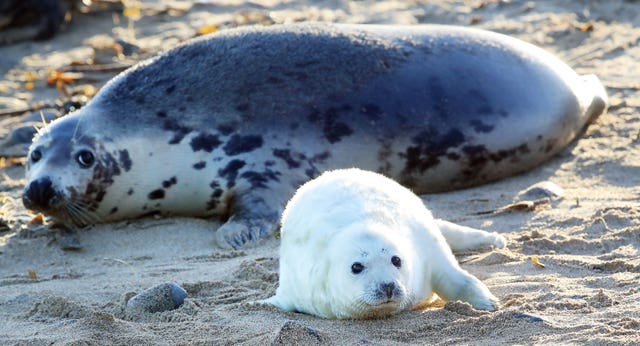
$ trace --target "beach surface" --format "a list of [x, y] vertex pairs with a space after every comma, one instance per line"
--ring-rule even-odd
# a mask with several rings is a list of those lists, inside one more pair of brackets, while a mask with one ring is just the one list
[[[41, 121], [37, 110], [0, 119], [0, 215], [0, 344], [37, 345], [197, 345], [336, 344], [340, 345], [469, 344], [485, 345], [524, 344], [637, 345], [640, 341], [640, 118], [640, 3], [633, 1], [392, 1], [296, 1], [292, 0], [216, 1], [185, 1], [157, 0], [119, 9], [112, 3], [103, 8], [96, 5], [74, 15], [70, 24], [52, 39], [0, 46], [0, 111], [31, 108], [73, 94], [82, 101], [123, 68], [203, 33], [228, 30], [238, 26], [310, 21], [389, 24], [452, 24], [492, 30], [536, 44], [559, 56], [580, 74], [596, 74], [607, 88], [610, 106], [579, 138], [550, 161], [525, 174], [469, 189], [422, 197], [435, 216], [468, 226], [497, 232], [507, 237], [508, 247], [492, 251], [457, 254], [462, 267], [481, 279], [503, 303], [497, 312], [480, 312], [461, 302], [440, 303], [424, 310], [403, 312], [382, 320], [328, 320], [251, 303], [274, 295], [278, 279], [278, 239], [270, 239], [258, 247], [236, 251], [220, 250], [214, 244], [216, 221], [184, 218], [152, 218], [96, 226], [78, 231], [79, 250], [68, 250], [67, 236], [51, 229], [21, 205], [21, 192], [24, 185], [24, 146], [7, 146], [9, 130], [26, 124], [22, 117], [31, 115], [35, 124]], [[187, 299], [178, 309], [154, 313], [129, 313], [124, 309], [130, 296], [163, 282], [173, 282], [186, 289]], [[527, 210], [506, 209], [524, 189], [543, 181], [552, 181], [564, 190], [563, 196], [538, 203]], [[56, 77], [53, 70], [66, 71]]]

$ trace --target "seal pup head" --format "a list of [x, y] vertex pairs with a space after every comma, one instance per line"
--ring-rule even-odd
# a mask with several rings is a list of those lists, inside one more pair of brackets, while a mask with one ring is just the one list
[[328, 268], [325, 284], [327, 288], [327, 297], [329, 305], [335, 318], [353, 318], [357, 319], [380, 318], [399, 312], [411, 306], [413, 299], [411, 293], [411, 272], [413, 259], [402, 240], [388, 236], [394, 232], [385, 229], [389, 225], [381, 225], [364, 222], [358, 222], [341, 231], [329, 244], [326, 256]]
[[70, 227], [79, 227], [98, 222], [102, 218], [96, 212], [106, 192], [106, 188], [113, 182], [113, 176], [120, 174], [121, 164], [127, 165], [127, 153], [121, 153], [117, 156], [104, 146], [109, 142], [108, 138], [98, 138], [88, 135], [81, 121], [82, 117], [77, 114], [59, 119], [42, 130], [34, 139], [29, 151], [26, 176], [27, 182], [23, 194], [23, 203], [26, 208], [53, 216], [57, 220]]

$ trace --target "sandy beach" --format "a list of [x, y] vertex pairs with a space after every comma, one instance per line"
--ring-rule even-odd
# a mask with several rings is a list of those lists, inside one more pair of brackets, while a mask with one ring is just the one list
[[[21, 117], [30, 116], [35, 125], [40, 122], [40, 113], [33, 110], [0, 119], [0, 233], [0, 345], [262, 345], [307, 344], [372, 345], [476, 344], [481, 345], [516, 344], [635, 345], [640, 343], [640, 113], [640, 3], [632, 1], [506, 1], [488, 0], [466, 1], [339, 1], [253, 0], [194, 1], [153, 0], [135, 6], [137, 17], [125, 17], [121, 9], [94, 6], [74, 15], [68, 26], [49, 41], [29, 41], [0, 46], [0, 111], [30, 108], [72, 94], [81, 102], [122, 69], [205, 32], [222, 31], [245, 25], [314, 21], [399, 24], [452, 24], [492, 30], [533, 43], [559, 56], [580, 74], [596, 74], [608, 90], [610, 109], [555, 158], [525, 174], [473, 188], [421, 197], [436, 217], [503, 234], [509, 246], [493, 251], [456, 254], [461, 266], [483, 281], [503, 304], [496, 312], [480, 312], [461, 302], [442, 303], [421, 311], [407, 311], [381, 320], [329, 320], [250, 303], [274, 295], [278, 280], [278, 239], [270, 239], [258, 247], [235, 251], [220, 250], [214, 244], [216, 221], [185, 218], [152, 218], [93, 226], [78, 232], [79, 250], [65, 250], [66, 236], [51, 230], [22, 206], [21, 195], [24, 184], [24, 145], [13, 146], [6, 140], [10, 130], [29, 123]], [[188, 292], [184, 304], [175, 310], [134, 315], [125, 311], [126, 301], [134, 294], [164, 282], [175, 282]], [[564, 195], [527, 211], [491, 212], [513, 203], [520, 192], [542, 181], [551, 181], [564, 189]], [[52, 70], [81, 73], [78, 80], [47, 83]]]

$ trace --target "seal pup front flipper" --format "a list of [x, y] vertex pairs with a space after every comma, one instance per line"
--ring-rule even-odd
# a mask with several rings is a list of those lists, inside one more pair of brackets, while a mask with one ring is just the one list
[[458, 300], [470, 303], [473, 308], [481, 310], [494, 311], [499, 308], [499, 299], [493, 295], [485, 284], [475, 277], [460, 267], [454, 259], [433, 267], [434, 269], [431, 279], [433, 290], [438, 296], [447, 301], [456, 301]]
[[437, 225], [452, 251], [454, 252], [477, 249], [485, 247], [490, 247], [503, 248], [506, 244], [506, 239], [501, 235], [495, 232], [489, 232], [460, 225], [456, 224], [440, 219], [434, 219]]
[[[476, 309], [493, 311], [499, 308], [499, 300], [492, 294], [484, 283], [460, 267], [451, 252], [442, 265], [434, 266], [433, 279], [433, 288], [437, 295], [448, 301], [461, 300], [469, 303]], [[459, 225], [440, 219], [434, 220], [442, 235], [453, 252], [476, 249], [493, 246], [499, 248], [506, 246], [506, 239], [501, 235], [494, 232], [490, 232]]]

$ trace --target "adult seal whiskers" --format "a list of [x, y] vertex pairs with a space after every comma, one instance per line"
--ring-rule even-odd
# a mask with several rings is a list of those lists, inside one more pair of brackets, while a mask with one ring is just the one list
[[606, 108], [606, 92], [595, 76], [580, 76], [553, 55], [524, 42], [495, 33], [451, 26], [404, 26], [299, 24], [229, 30], [194, 40], [129, 69], [113, 79], [83, 108], [46, 126], [34, 140], [30, 150], [23, 201], [27, 208], [41, 211], [72, 227], [155, 214], [221, 218], [225, 222], [216, 233], [221, 246], [239, 247], [271, 235], [284, 206], [299, 185], [327, 170], [353, 166], [385, 174], [420, 194], [468, 187], [523, 172], [552, 157]]

